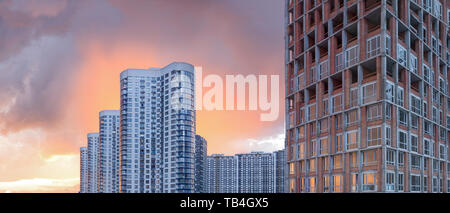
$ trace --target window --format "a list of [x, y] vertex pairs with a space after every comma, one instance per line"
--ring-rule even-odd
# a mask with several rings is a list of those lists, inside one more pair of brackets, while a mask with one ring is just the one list
[[323, 109], [322, 111], [323, 115], [328, 115], [329, 110], [328, 99], [324, 99], [322, 102], [322, 109]]
[[304, 159], [305, 157], [306, 152], [305, 151], [305, 143], [300, 143], [299, 146], [299, 159]]
[[328, 138], [323, 138], [321, 139], [320, 140], [320, 155], [328, 154]]
[[381, 126], [377, 126], [379, 127], [369, 127], [367, 131], [367, 140], [368, 146], [372, 146], [381, 145], [382, 138], [381, 135]]
[[323, 178], [323, 192], [328, 192], [330, 191], [329, 184], [329, 176], [325, 175]]
[[416, 113], [419, 114], [421, 113], [421, 105], [420, 98], [413, 95], [410, 96], [411, 101], [410, 101], [411, 106], [411, 110]]
[[316, 171], [315, 159], [310, 159], [309, 162], [309, 171], [313, 172]]
[[441, 144], [440, 143], [439, 150], [439, 155], [441, 159], [445, 159], [445, 155], [446, 151], [445, 145]]
[[438, 181], [437, 177], [433, 177], [432, 182], [432, 192], [438, 192]]
[[308, 121], [314, 120], [316, 117], [315, 104], [311, 104], [313, 105], [309, 105], [307, 109], [308, 111]]
[[424, 139], [424, 153], [425, 155], [429, 155], [431, 154], [430, 149], [431, 149], [430, 145], [430, 141], [428, 139]]
[[295, 111], [293, 111], [289, 113], [289, 128], [293, 128], [295, 125]]
[[397, 102], [400, 106], [404, 106], [404, 89], [400, 87], [398, 87], [397, 90]]
[[423, 178], [423, 190], [424, 192], [428, 192], [428, 178], [429, 177], [425, 176]]
[[362, 152], [363, 158], [363, 165], [365, 166], [369, 166], [376, 165], [377, 161], [376, 153], [375, 150], [369, 150]]
[[400, 151], [398, 153], [398, 165], [400, 166], [404, 166], [405, 153]]
[[403, 173], [399, 173], [398, 176], [398, 191], [402, 192], [404, 189], [404, 175]]
[[417, 74], [418, 72], [418, 68], [417, 70], [418, 65], [418, 61], [416, 56], [411, 53], [410, 54], [410, 70], [415, 73]]
[[407, 123], [408, 119], [407, 112], [404, 110], [400, 109], [398, 110], [399, 114], [398, 112], [399, 118], [399, 123], [403, 125], [407, 125], [408, 121]]
[[328, 130], [328, 119], [325, 118], [325, 119], [320, 120], [319, 123], [319, 132], [322, 133], [327, 132]]
[[358, 56], [358, 45], [354, 45], [356, 46], [351, 47], [346, 50], [346, 67], [352, 66], [353, 65], [357, 63], [359, 59]]
[[344, 60], [343, 56], [344, 56], [342, 52], [337, 54], [336, 55], [336, 68], [337, 72], [338, 72], [344, 69]]
[[411, 119], [411, 127], [414, 129], [418, 129], [418, 116], [415, 115], [411, 113], [410, 115]]
[[337, 155], [333, 156], [333, 169], [341, 169], [343, 168], [342, 155]]
[[399, 44], [397, 44], [397, 59], [398, 63], [405, 67], [407, 67], [407, 63], [406, 65], [407, 59], [407, 52], [405, 48]]
[[308, 192], [316, 192], [316, 178], [314, 177], [310, 177], [308, 182], [309, 182]]
[[411, 154], [411, 168], [414, 169], [421, 169], [421, 157], [419, 155]]
[[305, 126], [300, 126], [298, 129], [299, 138], [301, 139], [305, 138]]
[[336, 152], [342, 152], [343, 150], [343, 136], [342, 134], [338, 134], [337, 136], [336, 134]]
[[394, 191], [395, 189], [395, 174], [392, 172], [386, 172], [386, 191]]
[[319, 75], [321, 79], [326, 77], [327, 75], [328, 77], [328, 60], [327, 60], [323, 61], [323, 62], [319, 64]]
[[316, 151], [317, 147], [316, 146], [316, 141], [314, 140], [311, 141], [311, 148], [310, 146], [311, 151], [310, 149], [311, 155], [311, 157], [316, 156], [317, 152]]
[[423, 105], [423, 115], [424, 117], [428, 117], [427, 112], [427, 104], [424, 100]]
[[348, 150], [355, 149], [358, 147], [358, 136], [357, 131], [352, 131], [354, 132], [348, 132], [346, 136], [347, 151]]
[[424, 121], [424, 131], [425, 133], [430, 135], [432, 136], [433, 134], [431, 128], [431, 123], [425, 120]]
[[362, 88], [363, 105], [364, 104], [365, 104], [376, 101], [376, 83], [373, 83], [365, 85]]
[[386, 149], [386, 163], [389, 165], [395, 165], [395, 150], [390, 149]]
[[351, 152], [350, 155], [350, 167], [353, 168], [357, 168], [359, 165], [358, 157], [358, 153], [356, 152]]
[[358, 100], [358, 88], [352, 88], [350, 91], [350, 107], [354, 107], [357, 106], [359, 101]]
[[386, 105], [385, 110], [386, 120], [391, 120], [391, 113], [392, 105], [390, 104], [386, 104], [385, 107]]
[[390, 126], [386, 126], [385, 129], [385, 135], [386, 145], [391, 146], [391, 128]]
[[411, 134], [411, 151], [416, 152], [418, 152], [418, 139], [416, 135]]
[[357, 124], [359, 120], [358, 117], [358, 112], [357, 110], [353, 110], [346, 113], [346, 118], [347, 126], [350, 126], [354, 124]]
[[332, 98], [333, 110], [334, 113], [342, 110], [343, 108], [342, 94], [337, 94], [339, 95], [336, 95]]
[[376, 35], [368, 39], [366, 43], [367, 51], [367, 58], [370, 58], [376, 55], [380, 54], [380, 35]]
[[356, 192], [358, 191], [359, 181], [358, 177], [358, 173], [354, 173], [352, 174], [351, 175], [351, 190], [352, 192]]
[[343, 127], [343, 115], [341, 114], [337, 114], [335, 117], [336, 125], [336, 129], [339, 129]]
[[431, 80], [431, 77], [430, 68], [426, 65], [424, 63], [423, 67], [423, 71], [424, 79], [428, 82], [432, 81]]
[[363, 174], [363, 182], [362, 191], [376, 191], [377, 180], [376, 173], [374, 172], [368, 172]]
[[420, 176], [418, 175], [411, 175], [411, 192], [420, 192], [421, 185]]
[[382, 118], [382, 113], [381, 106], [383, 105], [379, 104], [375, 104], [367, 107], [367, 121], [371, 121], [378, 120]]
[[336, 192], [343, 192], [343, 176], [341, 175], [334, 175], [333, 178], [333, 191]]
[[386, 100], [390, 101], [390, 102], [394, 103], [394, 84], [390, 83], [392, 82], [387, 81], [387, 83], [385, 89]]
[[406, 149], [407, 150], [408, 148], [407, 133], [403, 131], [399, 131], [398, 134], [398, 147], [402, 149]]

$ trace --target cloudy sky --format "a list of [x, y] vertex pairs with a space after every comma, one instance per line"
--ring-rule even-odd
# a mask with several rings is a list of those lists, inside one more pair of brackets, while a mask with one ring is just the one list
[[[277, 74], [284, 81], [283, 1], [273, 0], [72, 0], [0, 0], [0, 192], [77, 192], [79, 185], [79, 146], [86, 146], [86, 133], [98, 131], [98, 112], [107, 109], [119, 109], [119, 73], [128, 68], [162, 67], [174, 61], [184, 61], [203, 68], [203, 75], [214, 74], [222, 76], [229, 74]], [[208, 139], [208, 154], [219, 153], [230, 154], [253, 151], [272, 151], [283, 147], [284, 110], [283, 99], [284, 89], [281, 83], [280, 94], [280, 118], [273, 122], [259, 122], [260, 111], [199, 111], [197, 117], [197, 133]]]

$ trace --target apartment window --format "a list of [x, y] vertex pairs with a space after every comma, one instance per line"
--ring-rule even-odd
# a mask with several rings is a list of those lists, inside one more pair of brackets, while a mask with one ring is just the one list
[[344, 108], [343, 107], [342, 94], [337, 94], [339, 95], [335, 95], [332, 99], [333, 109], [333, 113], [340, 111]]
[[367, 140], [368, 146], [372, 146], [381, 145], [382, 138], [381, 135], [381, 126], [377, 126], [379, 127], [369, 127], [367, 131]]
[[291, 112], [289, 114], [289, 128], [293, 128], [295, 125], [295, 111]]
[[310, 159], [309, 162], [309, 171], [311, 172], [315, 172], [316, 170], [316, 168], [315, 159]]
[[425, 176], [423, 178], [423, 192], [428, 192], [428, 178], [429, 177]]
[[390, 102], [394, 103], [394, 84], [393, 84], [388, 81], [386, 85], [385, 90], [386, 100], [390, 101]]
[[411, 168], [414, 169], [421, 169], [421, 157], [419, 155], [411, 154]]
[[386, 104], [385, 106], [385, 110], [386, 120], [391, 120], [391, 116], [392, 112], [391, 114], [392, 105], [390, 104]]
[[333, 178], [333, 191], [336, 192], [343, 192], [343, 176], [341, 175], [334, 175]]
[[403, 45], [397, 44], [397, 59], [398, 63], [405, 67], [407, 67], [407, 53], [406, 49], [402, 46]]
[[304, 74], [305, 73], [300, 73], [302, 74], [299, 74], [297, 78], [298, 86], [299, 89], [303, 89], [305, 87]]
[[376, 101], [376, 83], [373, 83], [365, 85], [362, 88], [363, 105], [364, 104], [365, 104]]
[[316, 192], [316, 178], [314, 177], [310, 177], [308, 183], [309, 181], [309, 188], [308, 186], [309, 191], [307, 192], [314, 192], [312, 193]]
[[421, 113], [421, 105], [420, 98], [416, 96], [412, 95], [409, 97], [411, 98], [410, 103], [411, 101], [411, 110], [416, 113], [419, 114]]
[[439, 155], [441, 159], [445, 159], [445, 155], [446, 151], [445, 145], [441, 144], [440, 143], [439, 150]]
[[410, 139], [411, 137], [411, 151], [416, 152], [418, 152], [418, 137], [415, 135], [411, 134], [410, 137], [411, 135]]
[[344, 69], [345, 65], [344, 64], [344, 60], [343, 55], [344, 57], [343, 53], [340, 53], [336, 54], [336, 68], [337, 72], [338, 72]]
[[363, 165], [366, 166], [376, 165], [377, 161], [376, 153], [375, 150], [368, 150], [363, 152], [362, 153], [363, 161]]
[[386, 149], [386, 163], [389, 165], [395, 165], [395, 150], [390, 149]]
[[306, 154], [305, 149], [305, 143], [300, 143], [299, 146], [299, 159], [304, 159], [305, 157], [305, 152]]
[[379, 54], [380, 54], [380, 49], [381, 51], [380, 45], [381, 47], [380, 40], [380, 35], [376, 35], [368, 39], [366, 43], [367, 51], [367, 58], [370, 58]]
[[403, 131], [399, 131], [398, 134], [398, 147], [402, 149], [406, 149], [407, 150], [408, 148], [407, 133]]
[[386, 145], [391, 146], [391, 128], [390, 126], [386, 126], [385, 129], [385, 135]]
[[358, 88], [352, 88], [350, 91], [350, 107], [354, 107], [358, 105]]
[[354, 45], [356, 46], [351, 47], [346, 50], [346, 67], [352, 66], [357, 63], [359, 59], [358, 56], [358, 45]]
[[424, 121], [424, 131], [427, 135], [428, 134], [432, 136], [433, 135], [432, 132], [431, 127], [431, 123], [425, 120]]
[[337, 155], [333, 156], [333, 169], [341, 169], [343, 168], [342, 155]]
[[346, 136], [346, 138], [347, 150], [356, 149], [358, 146], [358, 136], [357, 131], [351, 131], [353, 132], [348, 132]]
[[399, 109], [398, 108], [399, 123], [403, 125], [407, 125], [408, 121], [407, 123], [408, 119], [407, 112], [405, 110]]
[[419, 184], [421, 183], [420, 179], [420, 175], [411, 175], [411, 192], [420, 192], [421, 185]]
[[359, 181], [358, 177], [358, 173], [354, 173], [352, 174], [351, 175], [351, 190], [352, 192], [356, 192], [358, 191]]
[[327, 109], [329, 109], [328, 105], [329, 107], [328, 102], [329, 104], [328, 99], [324, 99], [322, 102], [322, 107], [323, 111], [322, 109], [323, 116], [328, 115], [329, 110]]
[[350, 155], [350, 167], [352, 168], [356, 168], [359, 166], [358, 162], [359, 164], [358, 157], [358, 153], [356, 152], [351, 152]]
[[336, 134], [336, 152], [342, 152], [343, 150], [343, 136], [342, 134], [338, 134], [337, 136]]
[[410, 115], [411, 119], [411, 127], [414, 129], [418, 129], [418, 116], [415, 115], [411, 113]]
[[317, 154], [316, 149], [317, 151], [316, 142], [317, 141], [313, 140], [311, 141], [311, 145], [310, 149], [311, 147], [310, 153], [311, 151], [311, 157], [316, 156]]
[[432, 109], [432, 118], [434, 122], [438, 122], [437, 109], [437, 108], [433, 106]]
[[378, 120], [382, 118], [382, 108], [381, 110], [382, 105], [380, 104], [374, 104], [376, 105], [371, 105], [367, 107], [367, 121], [371, 121]]
[[313, 105], [309, 105], [307, 109], [308, 109], [308, 121], [314, 120], [316, 117], [315, 104], [311, 104]]
[[386, 191], [394, 191], [395, 189], [395, 174], [392, 172], [386, 172], [386, 184], [385, 182], [386, 187]]
[[437, 177], [433, 177], [432, 180], [432, 192], [438, 192], [438, 181]]
[[404, 106], [404, 89], [400, 87], [398, 87], [397, 90], [397, 101], [400, 106]]
[[319, 123], [319, 132], [322, 133], [327, 132], [328, 130], [328, 119], [325, 118], [325, 119], [320, 120]]
[[386, 45], [385, 43], [386, 47], [386, 53], [387, 55], [391, 55], [391, 39], [389, 35], [386, 35]]
[[336, 129], [339, 129], [343, 127], [343, 115], [341, 114], [337, 114], [335, 117], [336, 125]]
[[363, 174], [363, 182], [362, 191], [376, 191], [377, 180], [376, 173], [374, 172], [367, 172]]
[[349, 126], [354, 125], [352, 124], [357, 124], [359, 120], [358, 117], [358, 112], [355, 108], [355, 110], [350, 111], [346, 113], [346, 125]]
[[446, 137], [447, 131], [443, 128], [439, 128], [440, 132], [440, 138], [441, 140], [445, 140], [447, 136]]
[[423, 115], [424, 117], [428, 117], [427, 114], [427, 104], [424, 100], [423, 105]]
[[293, 163], [289, 163], [289, 174], [291, 175], [295, 174], [295, 163], [291, 162]]
[[324, 138], [320, 139], [320, 155], [323, 155], [328, 154], [328, 138]]
[[323, 61], [323, 62], [319, 64], [319, 74], [321, 79], [326, 77], [327, 75], [328, 77], [328, 60], [327, 60]]
[[418, 61], [416, 56], [411, 53], [410, 56], [410, 70], [415, 73], [417, 74], [418, 72]]
[[431, 146], [430, 145], [430, 141], [428, 139], [424, 139], [424, 153], [425, 155], [429, 155], [431, 154], [430, 150]]
[[399, 173], [398, 176], [398, 191], [400, 192], [404, 191], [404, 175], [403, 173]]
[[305, 126], [300, 126], [298, 129], [299, 138], [301, 139], [305, 138]]
[[329, 182], [329, 176], [325, 175], [323, 178], [323, 192], [328, 192], [330, 191]]
[[322, 160], [322, 171], [326, 171], [329, 170], [329, 157], [323, 157]]
[[404, 166], [405, 153], [400, 151], [398, 153], [398, 165], [400, 166]]
[[426, 65], [424, 63], [423, 67], [423, 71], [424, 79], [428, 82], [432, 81], [431, 80], [431, 77], [430, 68]]

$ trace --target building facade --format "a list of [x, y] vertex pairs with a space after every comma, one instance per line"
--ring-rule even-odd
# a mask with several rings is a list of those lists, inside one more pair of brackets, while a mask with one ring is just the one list
[[287, 172], [286, 168], [287, 168], [286, 158], [285, 151], [283, 150], [278, 150], [273, 153], [275, 168], [275, 192], [278, 193], [285, 193], [286, 191], [286, 177]]
[[330, 0], [326, 1], [310, 0], [286, 0], [285, 4], [286, 84], [286, 150], [289, 171], [288, 192], [450, 192], [448, 135], [450, 124], [450, 104], [448, 93], [450, 50], [449, 44], [450, 0]]
[[235, 156], [236, 160], [237, 178], [238, 189], [238, 193], [275, 193], [275, 172], [276, 174], [275, 165], [275, 159], [273, 153], [251, 152], [252, 153], [238, 154]]
[[205, 193], [206, 191], [206, 183], [205, 179], [206, 173], [206, 169], [207, 147], [207, 142], [204, 138], [199, 135], [196, 135], [195, 138], [195, 182], [194, 180], [195, 186], [195, 192], [200, 193]]
[[161, 69], [153, 68], [140, 70], [136, 69], [129, 69], [122, 72], [120, 76], [121, 98], [120, 110], [121, 114], [121, 140], [120, 150], [121, 154], [120, 188], [120, 192], [131, 193], [174, 193], [178, 192], [189, 193], [194, 192], [194, 176], [195, 120], [195, 81], [194, 68], [191, 64], [175, 62]]
[[99, 193], [118, 193], [119, 191], [120, 153], [120, 110], [104, 110], [99, 113], [99, 178]]
[[78, 192], [83, 193], [87, 193], [88, 191], [88, 151], [87, 147], [81, 147], [80, 150], [80, 191]]
[[237, 164], [235, 156], [226, 156], [222, 154], [214, 154], [207, 157], [206, 182], [206, 193], [238, 193], [237, 170]]
[[88, 177], [88, 193], [98, 193], [98, 189], [99, 181], [98, 177], [99, 165], [99, 134], [97, 133], [90, 133], [87, 135], [88, 145]]

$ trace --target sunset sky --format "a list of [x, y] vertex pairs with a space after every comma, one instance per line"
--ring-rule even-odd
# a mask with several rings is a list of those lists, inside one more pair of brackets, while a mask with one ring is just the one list
[[254, 151], [273, 151], [284, 147], [284, 34], [283, 1], [279, 0], [40, 0], [0, 0], [0, 192], [79, 192], [79, 146], [86, 146], [86, 133], [98, 131], [98, 111], [119, 108], [119, 75], [121, 71], [131, 68], [163, 67], [175, 61], [184, 61], [203, 68], [203, 75], [214, 74], [222, 76], [229, 74], [273, 74], [280, 75], [280, 110], [279, 119], [273, 122], [260, 122], [258, 111], [197, 111], [197, 132], [208, 140], [208, 154], [218, 153], [231, 154]]

